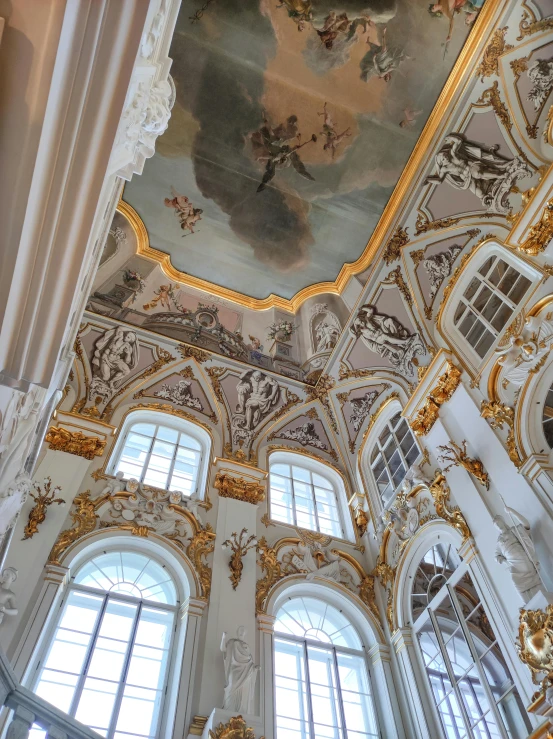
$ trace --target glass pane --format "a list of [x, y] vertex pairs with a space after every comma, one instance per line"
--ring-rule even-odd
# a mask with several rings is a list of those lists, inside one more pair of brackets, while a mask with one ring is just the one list
[[315, 736], [328, 736], [342, 737], [342, 723], [339, 704], [333, 654], [329, 650], [308, 646], [307, 650], [309, 667], [311, 698]]
[[295, 481], [297, 480], [309, 483], [311, 482], [311, 478], [309, 470], [296, 466], [292, 466], [292, 475]]
[[142, 423], [132, 424], [131, 431], [144, 435], [148, 436], [152, 438], [155, 434], [155, 428], [156, 428], [154, 424]]
[[291, 477], [290, 466], [286, 464], [271, 464], [270, 469], [271, 478], [275, 474], [282, 475], [287, 477]]
[[348, 731], [348, 739], [352, 732], [360, 732], [374, 736], [378, 736], [378, 728], [374, 709], [371, 698], [367, 673], [364, 660], [361, 656], [337, 653], [338, 670], [343, 704], [346, 727]]
[[277, 638], [275, 642], [275, 707], [278, 739], [293, 737], [303, 739], [309, 735], [308, 720], [308, 703], [303, 651], [303, 644], [286, 642]]
[[177, 444], [179, 433], [176, 429], [168, 428], [163, 426], [159, 426], [156, 434], [156, 438], [169, 442]]
[[118, 684], [113, 682], [109, 682], [91, 678], [86, 678], [75, 715], [75, 718], [87, 726], [106, 730], [109, 726], [115, 701]]
[[327, 478], [320, 475], [316, 473], [312, 473], [313, 484], [320, 487], [327, 489], [333, 490], [333, 486], [331, 482]]
[[474, 347], [479, 356], [482, 358], [485, 356], [493, 344], [496, 337], [487, 330], [483, 332], [481, 337]]
[[134, 734], [140, 736], [155, 736], [162, 695], [161, 691], [148, 690], [126, 685], [117, 720], [117, 731]]
[[532, 282], [522, 275], [520, 275], [518, 279], [511, 289], [508, 295], [509, 299], [516, 305], [518, 304], [530, 286]]
[[278, 611], [275, 627], [275, 632], [291, 633], [303, 637], [308, 632], [319, 631], [319, 636], [309, 638], [320, 638], [327, 643], [331, 642], [338, 646], [346, 646], [359, 651], [362, 647], [361, 642], [357, 634], [345, 616], [337, 609], [323, 601], [307, 597], [292, 598]]

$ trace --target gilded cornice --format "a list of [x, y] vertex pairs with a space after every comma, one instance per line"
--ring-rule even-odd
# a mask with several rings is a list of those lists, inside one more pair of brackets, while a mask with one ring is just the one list
[[75, 455], [90, 460], [97, 456], [102, 456], [106, 445], [106, 440], [102, 440], [98, 437], [94, 436], [87, 436], [81, 432], [71, 432], [61, 427], [51, 426], [46, 434], [44, 441], [49, 444], [49, 448], [54, 451], [60, 451]]
[[466, 72], [472, 69], [480, 52], [481, 39], [491, 34], [497, 10], [502, 3], [498, 0], [487, 0], [482, 9], [466, 42], [463, 47], [420, 136], [376, 227], [361, 256], [353, 263], [344, 264], [335, 280], [317, 283], [302, 289], [291, 300], [272, 294], [264, 299], [257, 299], [179, 271], [171, 263], [169, 255], [150, 246], [146, 228], [136, 212], [130, 205], [121, 200], [117, 210], [127, 217], [136, 235], [139, 255], [159, 264], [168, 278], [182, 284], [217, 296], [253, 310], [264, 310], [275, 308], [295, 312], [308, 298], [325, 293], [340, 295], [346, 287], [351, 277], [367, 269], [370, 265], [384, 241], [399, 224], [395, 223], [401, 215], [406, 197], [413, 187], [442, 127], [453, 99], [458, 96], [474, 78]]
[[214, 486], [219, 492], [220, 497], [231, 498], [240, 501], [250, 503], [256, 505], [265, 499], [265, 486], [256, 481], [248, 481], [243, 477], [234, 477], [225, 472], [219, 472], [217, 474], [214, 482]]

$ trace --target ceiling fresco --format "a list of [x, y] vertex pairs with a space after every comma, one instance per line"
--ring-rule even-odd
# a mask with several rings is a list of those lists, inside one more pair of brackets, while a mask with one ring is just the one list
[[257, 0], [183, 1], [170, 53], [176, 97], [168, 129], [157, 143], [155, 156], [146, 163], [143, 175], [126, 185], [123, 197], [144, 220], [151, 246], [170, 255], [173, 266], [183, 272], [261, 300], [272, 293], [288, 299], [310, 284], [335, 280], [343, 264], [360, 258], [462, 47], [483, 1], [445, 0], [429, 6], [428, 0]]

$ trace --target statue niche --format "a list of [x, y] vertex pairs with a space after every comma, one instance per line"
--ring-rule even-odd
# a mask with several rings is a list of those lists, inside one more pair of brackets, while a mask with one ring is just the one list
[[259, 370], [249, 370], [240, 375], [240, 380], [236, 387], [238, 398], [236, 410], [232, 418], [233, 443], [238, 444], [240, 440], [249, 441], [255, 429], [278, 405], [281, 399], [281, 388], [277, 381]]
[[338, 319], [334, 313], [328, 309], [327, 304], [319, 304], [313, 305], [310, 321], [310, 339], [313, 353], [330, 352], [336, 344], [339, 338], [341, 331], [341, 325]]

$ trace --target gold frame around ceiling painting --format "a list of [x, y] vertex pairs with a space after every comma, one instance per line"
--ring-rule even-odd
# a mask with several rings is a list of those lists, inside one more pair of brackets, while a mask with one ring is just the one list
[[468, 66], [474, 63], [482, 39], [487, 39], [492, 31], [493, 21], [499, 8], [508, 4], [508, 0], [486, 0], [482, 9], [429, 117], [389, 200], [361, 256], [354, 262], [344, 264], [335, 280], [316, 283], [303, 288], [290, 299], [273, 294], [263, 299], [255, 298], [180, 271], [172, 265], [170, 255], [151, 246], [147, 230], [138, 213], [121, 198], [116, 209], [129, 221], [137, 239], [137, 254], [159, 264], [167, 277], [186, 286], [206, 292], [250, 309], [260, 311], [276, 308], [295, 313], [308, 298], [326, 293], [341, 295], [351, 277], [366, 270], [395, 223], [408, 190], [414, 184], [420, 167], [428, 153], [440, 126], [444, 120], [448, 106], [460, 87], [470, 80], [463, 78]]

